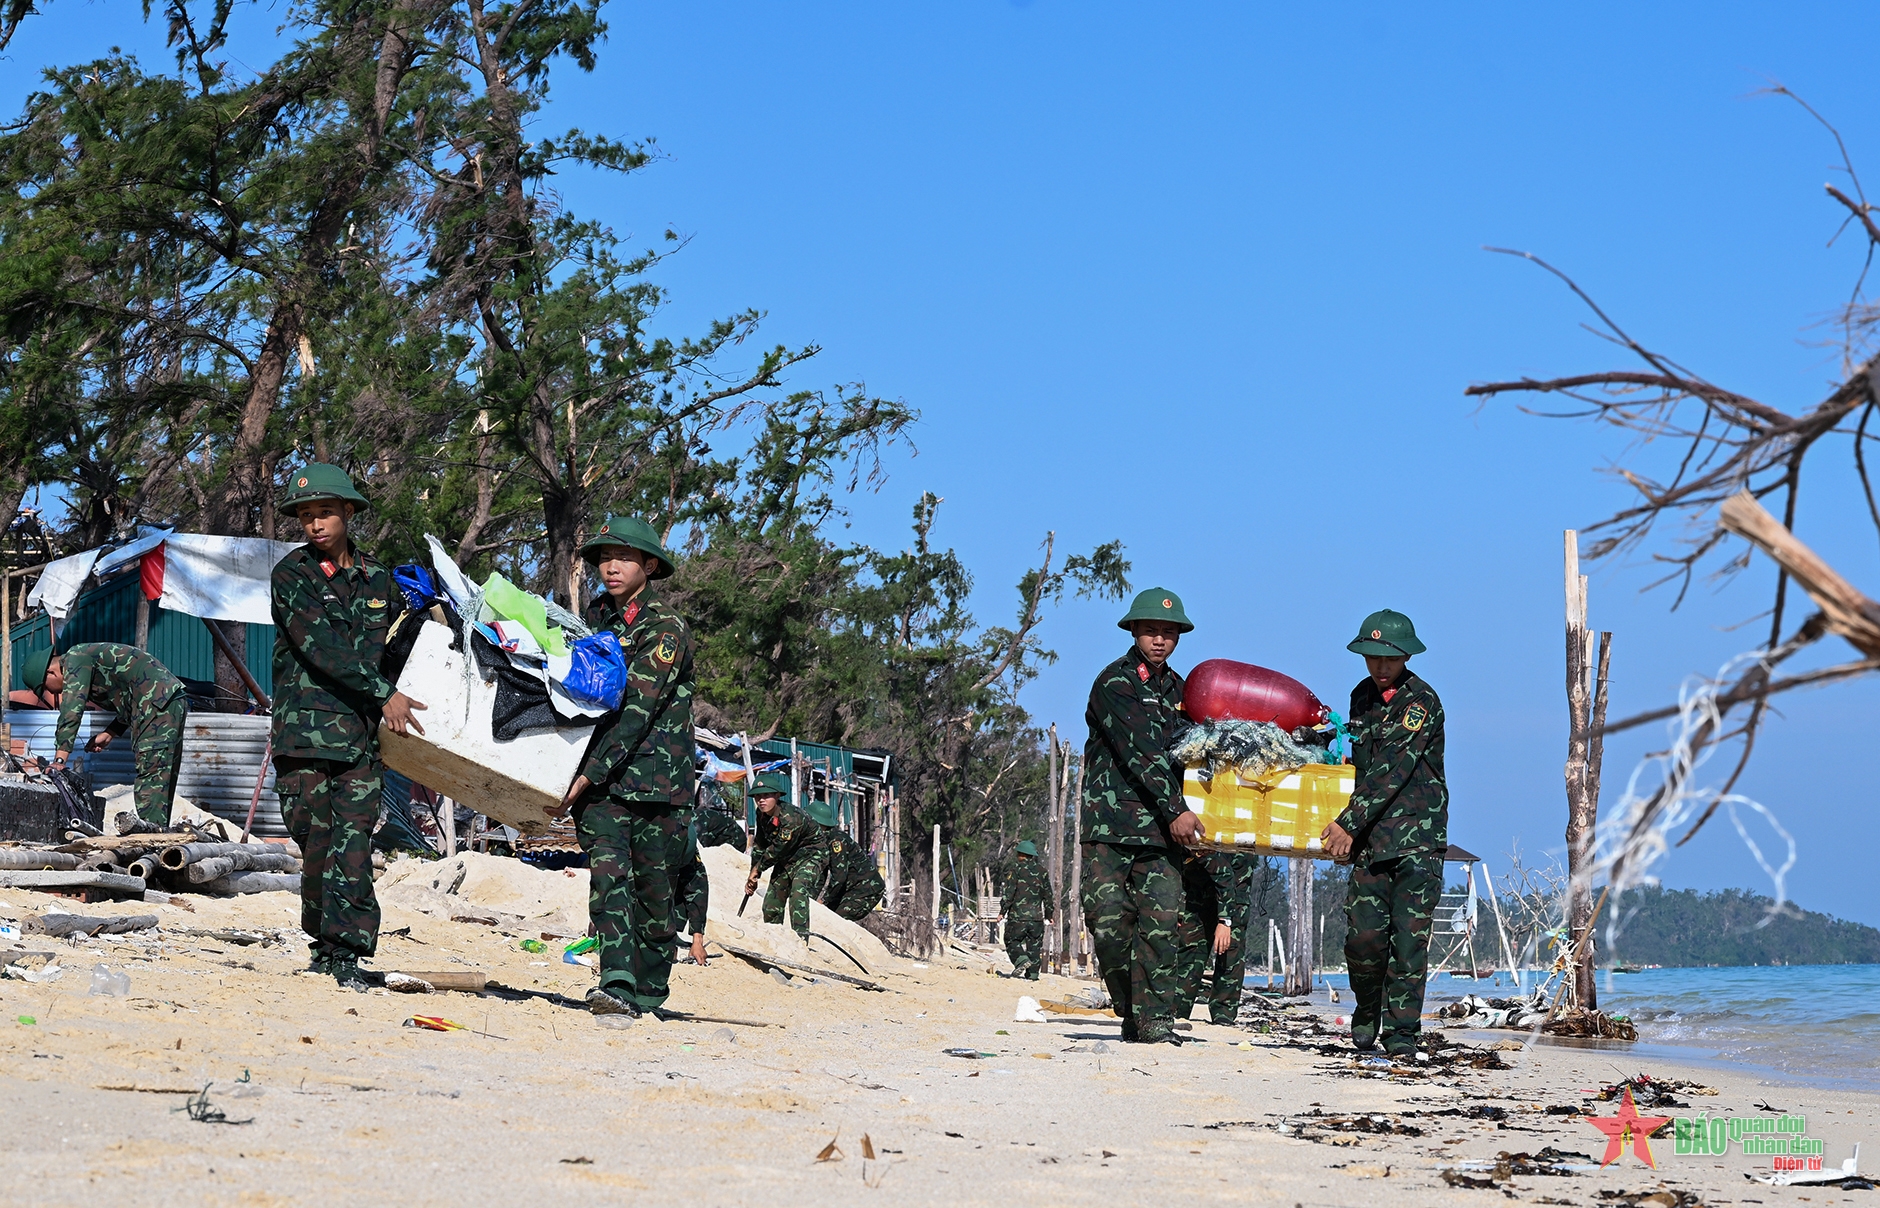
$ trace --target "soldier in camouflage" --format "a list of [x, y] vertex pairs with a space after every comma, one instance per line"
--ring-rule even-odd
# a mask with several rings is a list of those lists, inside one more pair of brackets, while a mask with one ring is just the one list
[[308, 541], [276, 563], [271, 578], [271, 607], [274, 624], [272, 749], [283, 818], [302, 851], [302, 928], [311, 938], [312, 968], [333, 975], [345, 987], [364, 990], [358, 962], [375, 954], [380, 916], [373, 886], [369, 844], [378, 818], [381, 787], [378, 735], [380, 721], [398, 733], [424, 730], [412, 712], [426, 707], [398, 692], [381, 672], [380, 662], [397, 595], [388, 569], [352, 545], [348, 522], [367, 502], [338, 467], [313, 463], [292, 476], [279, 510], [300, 523]]
[[60, 656], [43, 649], [27, 655], [22, 668], [26, 686], [34, 692], [49, 691], [61, 700], [55, 740], [56, 764], [63, 766], [77, 737], [83, 710], [89, 706], [112, 710], [117, 715], [111, 725], [88, 740], [85, 750], [99, 752], [129, 730], [135, 759], [134, 803], [139, 817], [155, 826], [168, 826], [179, 773], [188, 706], [182, 682], [146, 651], [115, 642], [77, 644]]
[[818, 899], [838, 915], [853, 922], [862, 919], [880, 903], [886, 887], [873, 859], [857, 841], [836, 825], [826, 830], [827, 880]]
[[695, 682], [691, 631], [653, 583], [670, 575], [675, 563], [650, 526], [638, 519], [610, 516], [581, 550], [605, 587], [588, 605], [583, 618], [593, 630], [614, 632], [628, 662], [628, 683], [620, 708], [597, 723], [583, 767], [566, 794], [561, 811], [573, 810], [580, 845], [590, 858], [590, 921], [599, 940], [600, 984], [586, 996], [592, 1013], [637, 1016], [667, 1000], [676, 931], [673, 876], [684, 858], [695, 780], [692, 704]]
[[1405, 666], [1412, 655], [1425, 651], [1408, 616], [1384, 609], [1366, 618], [1348, 649], [1365, 657], [1368, 674], [1353, 690], [1350, 707], [1355, 783], [1350, 804], [1322, 834], [1329, 854], [1352, 865], [1347, 905], [1346, 959], [1353, 996], [1352, 1031], [1354, 1045], [1363, 1052], [1380, 1043], [1394, 1057], [1412, 1057], [1418, 1042], [1433, 917], [1442, 889], [1447, 838], [1448, 796], [1444, 772], [1444, 714], [1436, 691]]
[[690, 957], [696, 965], [706, 966], [704, 937], [709, 905], [709, 876], [701, 855], [701, 848], [735, 843], [742, 849], [746, 838], [744, 829], [723, 810], [705, 808], [696, 810], [686, 833], [685, 848], [674, 874], [675, 929], [682, 923], [689, 938]]
[[1177, 846], [1194, 845], [1201, 832], [1200, 818], [1186, 809], [1181, 790], [1181, 772], [1166, 751], [1179, 721], [1184, 681], [1167, 663], [1182, 634], [1193, 629], [1177, 596], [1161, 587], [1140, 593], [1119, 625], [1133, 634], [1131, 650], [1100, 672], [1091, 691], [1086, 717], [1089, 735], [1084, 755], [1084, 908], [1100, 972], [1128, 1041], [1180, 1044], [1173, 1022], [1176, 994], [1176, 930], [1183, 892], [1180, 874], [1170, 855]]
[[1032, 841], [1026, 839], [1015, 846], [1013, 859], [1007, 870], [1002, 888], [1001, 907], [1004, 919], [1004, 939], [1007, 954], [1013, 965], [1012, 977], [1039, 981], [1044, 934], [1052, 914], [1048, 878]]
[[1243, 988], [1245, 928], [1251, 900], [1254, 865], [1252, 856], [1212, 850], [1188, 853], [1182, 872], [1187, 900], [1178, 934], [1179, 989], [1175, 1017], [1187, 1020], [1197, 999], [1206, 1003], [1213, 1023], [1231, 1025], [1236, 1023]]
[[811, 916], [809, 908], [812, 893], [826, 874], [825, 827], [833, 825], [834, 817], [826, 802], [810, 801], [801, 809], [782, 803], [782, 778], [770, 773], [761, 778], [754, 797], [758, 814], [751, 870], [746, 885], [746, 893], [754, 891], [762, 871], [772, 869], [762, 908], [765, 923], [783, 923], [787, 909], [790, 926], [799, 936], [807, 940]]

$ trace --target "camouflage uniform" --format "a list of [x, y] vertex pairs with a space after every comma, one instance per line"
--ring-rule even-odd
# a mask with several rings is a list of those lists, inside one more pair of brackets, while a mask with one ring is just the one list
[[1447, 836], [1448, 793], [1444, 776], [1443, 709], [1435, 691], [1406, 668], [1387, 700], [1369, 676], [1352, 691], [1350, 713], [1356, 781], [1350, 804], [1336, 821], [1354, 837], [1347, 907], [1346, 959], [1354, 1001], [1352, 1024], [1354, 1042], [1365, 1048], [1378, 1039], [1390, 1054], [1413, 1053], [1418, 1038], [1433, 917], [1442, 888]]
[[118, 643], [100, 642], [75, 645], [61, 656], [64, 681], [54, 749], [71, 752], [86, 704], [109, 708], [118, 715], [108, 729], [115, 739], [131, 731], [136, 770], [134, 800], [137, 813], [144, 821], [160, 826], [168, 825], [179, 774], [188, 703], [182, 682], [146, 651]]
[[840, 916], [851, 921], [861, 920], [879, 904], [885, 892], [885, 883], [873, 860], [857, 841], [839, 828], [829, 828], [826, 837], [828, 879], [818, 900]]
[[675, 932], [674, 870], [683, 866], [695, 778], [692, 703], [694, 680], [692, 635], [656, 586], [648, 585], [623, 608], [607, 593], [600, 594], [588, 605], [583, 619], [594, 631], [609, 630], [618, 637], [629, 666], [627, 688], [620, 708], [598, 723], [581, 772], [592, 784], [573, 808], [579, 844], [590, 860], [590, 919], [599, 940], [600, 989], [643, 1010], [661, 1006], [668, 996]]
[[[1244, 982], [1244, 943], [1255, 865], [1251, 856], [1218, 851], [1190, 852], [1182, 870], [1187, 899], [1179, 934], [1179, 987], [1175, 1018], [1188, 1019], [1198, 998], [1208, 1004], [1210, 1019], [1218, 1024], [1235, 1024]], [[1228, 951], [1217, 955], [1212, 949], [1216, 926], [1225, 921], [1231, 930]], [[1206, 975], [1212, 976], [1204, 994]]]
[[773, 868], [763, 903], [763, 921], [776, 925], [783, 922], [787, 905], [791, 928], [806, 939], [809, 931], [811, 894], [825, 876], [827, 856], [823, 827], [798, 808], [780, 802], [774, 815], [759, 814], [752, 863], [753, 873]]
[[687, 934], [700, 935], [706, 926], [709, 901], [709, 877], [700, 852], [701, 848], [736, 843], [741, 849], [745, 840], [745, 831], [723, 811], [712, 809], [698, 809], [687, 829], [683, 854], [675, 866], [673, 893], [675, 908], [675, 929], [682, 923]]
[[1049, 881], [1041, 860], [1031, 856], [1015, 856], [1007, 871], [1003, 886], [1001, 907], [1006, 917], [1004, 932], [1006, 952], [1013, 965], [1012, 977], [1039, 980], [1042, 951], [1046, 918], [1051, 914]]
[[373, 887], [370, 844], [379, 813], [381, 786], [377, 732], [381, 707], [396, 691], [380, 671], [380, 659], [398, 595], [387, 569], [355, 548], [352, 568], [342, 568], [308, 543], [277, 563], [271, 577], [272, 614], [276, 629], [273, 668], [274, 703], [272, 745], [283, 819], [303, 853], [301, 927], [310, 937], [314, 968], [346, 978], [360, 959], [375, 954], [380, 914]]
[[1182, 900], [1182, 880], [1171, 855], [1170, 825], [1184, 809], [1180, 772], [1167, 753], [1184, 688], [1183, 678], [1167, 665], [1154, 670], [1133, 644], [1127, 653], [1104, 669], [1093, 684], [1086, 715], [1089, 737], [1084, 754], [1084, 907], [1098, 965], [1127, 1039], [1164, 1039], [1168, 1035], [1175, 1004], [1175, 933]]

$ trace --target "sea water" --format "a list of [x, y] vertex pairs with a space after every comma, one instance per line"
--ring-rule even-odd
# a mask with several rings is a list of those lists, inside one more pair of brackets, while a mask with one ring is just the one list
[[[1646, 969], [1627, 974], [1598, 974], [1599, 1007], [1634, 1020], [1643, 1047], [1665, 1046], [1666, 1056], [1755, 1067], [1786, 1079], [1880, 1091], [1880, 965], [1829, 965], [1677, 968]], [[1426, 1005], [1430, 1010], [1472, 993], [1490, 999], [1516, 996], [1513, 983], [1506, 971], [1478, 979], [1438, 974], [1427, 984]], [[1332, 972], [1315, 981], [1315, 1006], [1325, 1003], [1327, 984], [1339, 991], [1342, 1014], [1350, 1008], [1346, 975]], [[1263, 972], [1247, 978], [1248, 987], [1263, 987]], [[1524, 975], [1529, 992], [1535, 987], [1537, 974]]]

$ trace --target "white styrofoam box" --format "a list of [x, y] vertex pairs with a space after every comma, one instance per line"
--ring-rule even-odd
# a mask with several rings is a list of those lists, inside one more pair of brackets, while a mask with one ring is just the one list
[[526, 732], [505, 743], [493, 738], [491, 717], [496, 694], [496, 683], [484, 681], [479, 669], [465, 675], [470, 652], [450, 649], [451, 631], [447, 625], [425, 621], [397, 684], [398, 690], [427, 707], [414, 713], [426, 732], [398, 735], [381, 722], [380, 735], [385, 765], [527, 836], [544, 833], [550, 808], [557, 806], [577, 775], [592, 734], [592, 725]]

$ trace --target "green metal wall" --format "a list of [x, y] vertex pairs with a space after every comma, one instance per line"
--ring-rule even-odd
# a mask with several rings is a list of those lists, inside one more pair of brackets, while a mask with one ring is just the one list
[[[113, 579], [82, 595], [59, 632], [58, 649], [63, 650], [82, 642], [109, 641], [131, 644], [135, 639], [139, 575], [133, 572]], [[149, 652], [179, 677], [210, 681], [214, 680], [213, 639], [200, 619], [187, 614], [165, 611], [153, 603], [150, 610]], [[246, 624], [245, 664], [265, 693], [272, 694], [272, 653], [275, 631], [272, 625]], [[26, 654], [51, 644], [48, 618], [43, 614], [12, 627], [12, 675], [9, 690], [24, 688], [21, 665]]]

